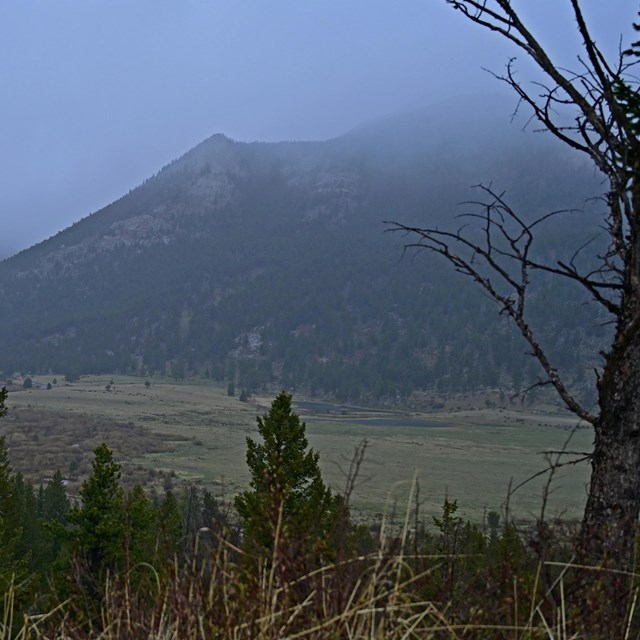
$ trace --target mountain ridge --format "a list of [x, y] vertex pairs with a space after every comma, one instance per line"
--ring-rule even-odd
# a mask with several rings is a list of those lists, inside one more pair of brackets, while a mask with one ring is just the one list
[[[492, 177], [534, 216], [553, 208], [576, 207], [596, 193], [599, 183], [575, 158], [540, 138], [526, 145], [497, 133], [490, 117], [476, 139], [462, 131], [425, 121], [411, 148], [404, 143], [390, 150], [394, 130], [405, 129], [397, 138], [409, 137], [416, 124], [399, 117], [322, 142], [247, 143], [214, 134], [118, 200], [45, 241], [0, 263], [0, 318], [7, 330], [0, 337], [0, 370], [103, 372], [185, 375], [207, 374], [252, 390], [265, 386], [284, 386], [344, 399], [404, 397], [421, 388], [464, 389], [487, 385], [508, 387], [536, 373], [520, 354], [501, 363], [497, 345], [488, 360], [495, 374], [482, 373], [482, 347], [496, 322], [499, 334], [517, 342], [496, 317], [496, 309], [440, 265], [427, 260], [401, 260], [403, 239], [384, 233], [383, 220], [395, 219], [411, 224], [448, 224], [461, 212], [456, 203], [469, 198], [469, 185]], [[549, 231], [549, 244], [560, 250], [572, 223], [560, 223], [560, 240]], [[469, 300], [484, 310], [470, 323], [463, 318]], [[596, 329], [567, 326], [575, 342]]]

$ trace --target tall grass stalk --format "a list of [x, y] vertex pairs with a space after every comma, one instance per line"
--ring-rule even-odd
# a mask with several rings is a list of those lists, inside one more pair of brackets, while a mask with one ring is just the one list
[[[12, 579], [3, 595], [0, 640], [359, 640], [576, 640], [589, 637], [574, 617], [580, 603], [572, 602], [571, 573], [590, 569], [596, 577], [603, 569], [550, 559], [537, 560], [522, 537], [506, 535], [490, 543], [476, 530], [460, 528], [454, 536], [480, 536], [483, 551], [474, 553], [420, 553], [415, 550], [447, 549], [447, 542], [433, 538], [416, 540], [417, 532], [411, 528], [411, 503], [418, 493], [415, 477], [400, 529], [394, 531], [392, 514], [384, 513], [375, 551], [343, 558], [297, 573], [298, 566], [313, 566], [308, 557], [301, 559], [290, 553], [282, 511], [278, 514], [270, 556], [257, 562], [222, 534], [213, 535], [205, 528], [196, 533], [193, 549], [185, 561], [175, 557], [170, 570], [161, 571], [143, 562], [124, 574], [106, 574], [96, 602], [82, 592], [52, 607], [46, 614], [36, 615], [29, 609], [25, 615], [18, 604], [18, 588]], [[637, 637], [639, 623], [635, 618], [640, 587], [634, 588], [624, 640]], [[549, 544], [545, 554], [556, 550]], [[623, 575], [637, 582], [638, 576]]]

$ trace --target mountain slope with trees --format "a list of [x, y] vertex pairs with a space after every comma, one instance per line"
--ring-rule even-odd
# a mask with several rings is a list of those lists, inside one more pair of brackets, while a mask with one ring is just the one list
[[[602, 190], [591, 170], [557, 145], [513, 126], [488, 103], [447, 105], [366, 124], [338, 138], [323, 142], [239, 143], [220, 135], [211, 137], [116, 202], [45, 241], [0, 263], [0, 370], [9, 375], [16, 371], [81, 373], [118, 372], [174, 376], [207, 375], [252, 391], [264, 386], [292, 388], [343, 401], [396, 401], [420, 389], [454, 391], [490, 387], [519, 388], [537, 374], [522, 345], [506, 323], [495, 330], [497, 308], [435, 262], [403, 257], [403, 238], [385, 232], [384, 220], [443, 224], [467, 210], [459, 202], [475, 197], [470, 186], [490, 180], [509, 192], [511, 202], [525, 203], [532, 217], [552, 209], [582, 207]], [[592, 364], [605, 329], [597, 323], [578, 323], [584, 299], [568, 296], [560, 310], [548, 309], [549, 284], [542, 279], [532, 302], [556, 360], [579, 381]], [[547, 256], [565, 255], [589, 237], [588, 225], [576, 236], [568, 215], [540, 244]], [[471, 302], [477, 310], [472, 319], [460, 311]]]

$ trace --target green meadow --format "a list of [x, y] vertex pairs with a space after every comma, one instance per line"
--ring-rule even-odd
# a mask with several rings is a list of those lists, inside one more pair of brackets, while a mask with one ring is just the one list
[[[353, 510], [367, 518], [386, 513], [404, 514], [410, 493], [417, 498], [422, 514], [437, 514], [445, 497], [458, 500], [460, 514], [478, 522], [488, 510], [503, 511], [507, 503], [516, 519], [537, 518], [544, 501], [547, 517], [577, 518], [583, 506], [589, 469], [586, 462], [542, 473], [557, 456], [546, 452], [563, 450], [586, 452], [591, 449], [592, 433], [589, 429], [575, 429], [576, 419], [565, 413], [507, 411], [499, 408], [427, 413], [377, 410], [309, 402], [294, 396], [311, 445], [320, 452], [324, 479], [337, 491], [344, 489], [354, 451], [366, 441], [366, 452], [351, 496]], [[123, 464], [125, 480], [149, 483], [159, 488], [180, 485], [183, 481], [204, 485], [226, 500], [247, 486], [248, 474], [245, 463], [246, 437], [257, 435], [255, 417], [264, 413], [273, 398], [261, 395], [244, 402], [226, 395], [226, 389], [209, 382], [151, 380], [148, 388], [142, 378], [118, 376], [87, 376], [72, 384], [59, 383], [51, 389], [15, 390], [8, 397], [9, 414], [0, 424], [0, 434], [7, 438], [12, 464], [38, 484], [59, 468], [70, 478], [72, 487], [77, 487], [90, 468], [93, 447], [105, 440]], [[47, 383], [53, 376], [37, 381]]]

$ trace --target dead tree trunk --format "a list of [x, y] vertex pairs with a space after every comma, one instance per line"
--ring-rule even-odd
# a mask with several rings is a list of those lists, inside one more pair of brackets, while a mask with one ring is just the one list
[[[483, 205], [484, 214], [472, 216], [481, 220], [485, 239], [481, 244], [461, 232], [445, 232], [435, 229], [398, 228], [420, 236], [414, 244], [445, 257], [457, 270], [477, 281], [516, 324], [548, 376], [541, 384], [552, 384], [570, 410], [593, 425], [595, 433], [590, 487], [577, 547], [578, 563], [598, 568], [584, 571], [583, 587], [591, 581], [595, 589], [581, 589], [587, 600], [598, 594], [605, 613], [600, 627], [589, 634], [599, 637], [619, 637], [622, 632], [640, 512], [640, 82], [630, 69], [640, 61], [640, 41], [609, 61], [594, 41], [584, 17], [579, 0], [568, 0], [582, 44], [577, 56], [579, 68], [574, 73], [558, 66], [519, 16], [513, 0], [445, 0], [468, 19], [504, 39], [526, 54], [546, 77], [549, 84], [536, 82], [534, 91], [524, 86], [512, 71], [513, 59], [507, 64], [506, 73], [495, 77], [507, 83], [542, 126], [566, 145], [587, 155], [610, 183], [604, 224], [610, 240], [606, 253], [592, 256], [600, 265], [587, 273], [580, 272], [573, 263], [540, 264], [529, 258], [533, 227], [546, 218], [527, 224], [506, 205], [501, 196], [485, 188], [494, 201]], [[527, 323], [525, 310], [530, 271], [539, 270], [575, 281], [615, 318], [616, 328], [613, 342], [604, 357], [602, 374], [597, 381], [599, 413], [595, 416], [579, 405], [566, 387]], [[584, 601], [584, 612], [591, 602]]]
[[[594, 564], [605, 570], [602, 576], [592, 577], [592, 584], [598, 584], [599, 594], [588, 588], [581, 589], [587, 607], [599, 609], [594, 597], [600, 602], [605, 619], [619, 626], [615, 630], [616, 636], [623, 633], [620, 624], [626, 617], [628, 600], [630, 593], [630, 573], [633, 569], [640, 511], [640, 303], [637, 228], [634, 224], [629, 232], [627, 248], [629, 255], [623, 277], [624, 283], [621, 297], [614, 341], [606, 358], [603, 372], [597, 383], [600, 412], [594, 424], [595, 435], [590, 486], [578, 543], [578, 563], [583, 564]], [[584, 583], [589, 585], [589, 579], [585, 576]]]

